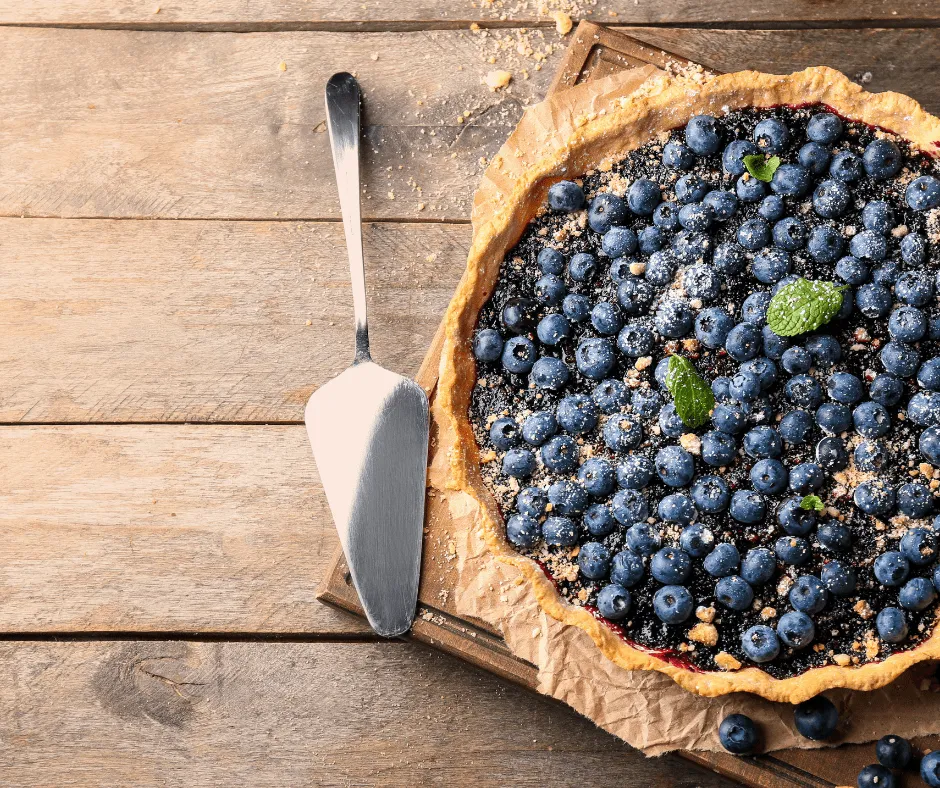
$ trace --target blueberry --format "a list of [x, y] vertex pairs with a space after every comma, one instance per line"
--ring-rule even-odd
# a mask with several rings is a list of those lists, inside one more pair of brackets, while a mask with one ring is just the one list
[[580, 209], [584, 206], [585, 200], [584, 193], [579, 185], [571, 181], [562, 180], [552, 185], [548, 192], [548, 202], [551, 209], [556, 211], [569, 213]]
[[688, 526], [682, 530], [679, 540], [681, 548], [691, 556], [695, 558], [701, 558], [711, 552], [714, 544], [714, 537], [712, 532], [708, 529], [700, 524], [694, 524]]
[[747, 171], [744, 161], [744, 156], [755, 155], [761, 152], [756, 145], [748, 140], [734, 140], [727, 145], [722, 154], [722, 165], [725, 171], [733, 176], [739, 176]]
[[774, 550], [777, 557], [786, 564], [793, 565], [801, 565], [810, 559], [810, 548], [806, 540], [799, 537], [789, 536], [785, 536], [777, 539], [774, 546]]
[[935, 357], [922, 364], [917, 374], [917, 379], [918, 383], [930, 392], [940, 391], [940, 358]]
[[720, 543], [706, 556], [703, 562], [704, 570], [714, 577], [724, 577], [734, 574], [740, 564], [740, 555], [736, 547], [728, 543]]
[[683, 229], [673, 239], [672, 249], [678, 260], [685, 264], [691, 264], [697, 261], [704, 261], [711, 249], [713, 241], [709, 235], [699, 232], [693, 232]]
[[853, 374], [842, 372], [835, 372], [828, 378], [827, 391], [830, 398], [838, 402], [846, 404], [853, 404], [861, 400], [865, 394], [865, 390], [861, 380]]
[[617, 333], [620, 329], [623, 323], [623, 319], [620, 307], [612, 303], [603, 301], [596, 304], [591, 312], [591, 322], [596, 331], [603, 335], [611, 335]]
[[[883, 766], [892, 769], [905, 769], [912, 757], [912, 747], [906, 739], [895, 735], [889, 735], [881, 738], [876, 744], [876, 757]], [[884, 788], [884, 784], [877, 783], [878, 788]]]
[[853, 499], [856, 505], [867, 514], [873, 515], [882, 518], [893, 510], [895, 505], [895, 493], [893, 489], [885, 484], [882, 480], [877, 479], [863, 482], [856, 487], [853, 495]]
[[873, 566], [874, 575], [880, 584], [887, 586], [901, 586], [906, 580], [910, 571], [909, 561], [898, 551], [888, 551], [876, 557]]
[[537, 263], [543, 274], [550, 274], [557, 275], [564, 272], [566, 263], [565, 259], [561, 252], [551, 247], [543, 247], [537, 255]]
[[[602, 498], [612, 493], [616, 485], [616, 475], [613, 467], [607, 459], [594, 457], [585, 461], [578, 470], [578, 480], [585, 491], [595, 497]], [[551, 487], [549, 497], [551, 501]]]
[[563, 300], [562, 305], [562, 309], [565, 316], [570, 320], [576, 322], [581, 322], [587, 319], [590, 312], [590, 303], [584, 295], [578, 294], [567, 294]]
[[812, 418], [809, 413], [803, 410], [797, 409], [789, 412], [783, 417], [778, 426], [779, 433], [786, 442], [793, 445], [798, 445], [805, 442], [812, 427]]
[[568, 320], [563, 314], [551, 313], [542, 318], [537, 327], [536, 333], [540, 341], [544, 344], [551, 346], [555, 346], [561, 343], [562, 340], [570, 336], [571, 330], [571, 326]]
[[936, 788], [940, 787], [940, 751], [934, 751], [927, 754], [922, 760], [920, 766], [920, 776], [930, 788]]
[[767, 249], [756, 255], [751, 268], [751, 272], [755, 279], [765, 284], [772, 284], [778, 282], [790, 273], [791, 267], [791, 262], [789, 254], [781, 249], [772, 248]]
[[495, 420], [491, 426], [489, 432], [490, 441], [497, 450], [504, 451], [508, 450], [520, 442], [520, 433], [519, 426], [513, 419], [506, 417], [502, 417]]
[[817, 577], [810, 575], [801, 575], [794, 583], [789, 592], [789, 600], [795, 609], [804, 613], [813, 614], [820, 612], [825, 608], [828, 598], [828, 591], [821, 581]]
[[677, 438], [689, 431], [677, 412], [673, 403], [669, 403], [664, 406], [660, 412], [658, 420], [658, 425], [662, 433], [668, 437]]
[[759, 493], [753, 490], [740, 489], [733, 494], [729, 510], [729, 514], [733, 519], [746, 524], [754, 524], [762, 521], [766, 514], [766, 503], [764, 497]]
[[757, 251], [767, 246], [770, 241], [771, 235], [769, 224], [762, 217], [755, 217], [742, 223], [738, 230], [736, 238], [740, 246], [749, 251]]
[[742, 320], [747, 323], [756, 327], [762, 327], [766, 322], [766, 317], [772, 295], [765, 291], [756, 291], [747, 296], [742, 303]]
[[921, 211], [930, 210], [940, 206], [940, 182], [934, 176], [924, 175], [913, 180], [908, 186], [905, 192], [905, 201], [910, 208], [915, 211]]
[[888, 324], [888, 331], [893, 339], [903, 342], [917, 342], [927, 333], [928, 323], [927, 316], [918, 308], [907, 306], [902, 306], [892, 311]]
[[641, 556], [630, 550], [624, 550], [617, 553], [614, 557], [611, 564], [610, 578], [612, 582], [627, 588], [633, 587], [641, 580], [644, 574], [644, 565]]
[[902, 260], [910, 266], [916, 266], [922, 264], [926, 258], [927, 246], [923, 236], [917, 233], [909, 233], [900, 241], [900, 249]]
[[612, 583], [603, 588], [598, 594], [597, 601], [597, 608], [601, 615], [609, 620], [621, 620], [627, 616], [631, 607], [631, 599], [629, 591], [622, 586]]
[[892, 407], [899, 403], [904, 391], [903, 383], [896, 377], [888, 373], [882, 373], [877, 375], [870, 385], [869, 390], [869, 396], [876, 402], [886, 407]]
[[798, 705], [794, 711], [794, 720], [797, 730], [804, 737], [816, 741], [827, 740], [835, 731], [838, 724], [838, 713], [833, 703], [826, 696], [819, 695]]
[[825, 471], [833, 472], [845, 469], [849, 463], [849, 455], [844, 441], [838, 437], [831, 436], [821, 439], [817, 444], [815, 450], [816, 464]]
[[618, 411], [629, 402], [628, 389], [622, 381], [615, 379], [605, 379], [596, 385], [592, 391], [591, 397], [602, 412], [609, 415]]
[[779, 458], [782, 454], [782, 439], [776, 430], [768, 426], [758, 426], [745, 434], [743, 443], [745, 451], [748, 455], [754, 458]]
[[888, 372], [903, 378], [915, 376], [920, 364], [920, 355], [914, 347], [897, 341], [891, 341], [884, 345], [879, 356], [882, 364]]
[[657, 286], [664, 286], [670, 284], [673, 280], [678, 266], [678, 262], [671, 251], [655, 252], [649, 259], [645, 272], [646, 281]]
[[940, 465], [940, 427], [934, 426], [926, 429], [922, 432], [918, 442], [918, 448], [922, 455], [933, 465]]
[[669, 356], [665, 356], [658, 362], [654, 372], [654, 377], [657, 383], [662, 389], [666, 390], [666, 376], [668, 375], [669, 361]]
[[746, 630], [742, 636], [741, 642], [744, 653], [754, 662], [761, 663], [772, 660], [779, 654], [780, 646], [777, 634], [770, 627], [763, 625], [755, 625]]
[[775, 171], [771, 180], [771, 189], [778, 194], [797, 197], [805, 195], [809, 190], [812, 184], [812, 175], [808, 169], [798, 164], [782, 164]]
[[[667, 522], [672, 522], [687, 525], [694, 519], [696, 512], [692, 499], [688, 496], [683, 494], [677, 493], [668, 495], [661, 499], [658, 505], [659, 518]], [[676, 581], [663, 581], [666, 582], [678, 582]]]
[[824, 180], [813, 193], [812, 202], [815, 213], [823, 218], [832, 219], [842, 216], [850, 205], [852, 200], [850, 191], [846, 184], [839, 180]]
[[832, 552], [841, 553], [848, 552], [852, 546], [852, 538], [851, 533], [847, 527], [835, 521], [830, 521], [819, 526], [817, 533], [817, 540], [822, 547]]
[[662, 161], [665, 166], [683, 170], [690, 170], [695, 164], [695, 155], [690, 148], [676, 140], [670, 140], [664, 147], [662, 157]]
[[705, 265], [694, 265], [684, 271], [683, 276], [683, 286], [687, 295], [693, 298], [697, 298], [703, 301], [713, 301], [720, 293], [721, 282], [716, 271], [713, 267]]
[[697, 478], [691, 488], [690, 492], [695, 508], [706, 514], [716, 514], [726, 509], [730, 502], [731, 495], [728, 486], [720, 477], [713, 475], [704, 475]]
[[494, 362], [500, 358], [503, 350], [503, 341], [501, 336], [497, 330], [489, 328], [478, 331], [474, 338], [473, 349], [475, 358], [479, 361], [485, 363], [489, 363]]
[[592, 430], [597, 425], [599, 413], [596, 406], [591, 398], [583, 394], [573, 394], [565, 397], [560, 401], [556, 410], [556, 418], [562, 429], [571, 434], [583, 434]]
[[895, 788], [896, 784], [894, 776], [890, 770], [879, 764], [872, 764], [862, 768], [857, 777], [857, 784], [858, 788]]
[[933, 603], [937, 595], [936, 589], [928, 579], [918, 577], [910, 580], [902, 587], [899, 593], [899, 604], [903, 609], [916, 611], [923, 610]]
[[517, 478], [526, 478], [532, 475], [536, 468], [536, 460], [534, 455], [529, 449], [521, 448], [513, 448], [505, 453], [502, 463], [502, 472], [506, 475]]
[[537, 305], [533, 299], [513, 297], [507, 300], [501, 314], [502, 322], [508, 330], [516, 334], [522, 334], [528, 332], [535, 324]]
[[586, 511], [583, 517], [583, 523], [592, 536], [603, 537], [608, 535], [616, 530], [617, 524], [608, 506], [601, 504], [593, 504]]
[[750, 402], [756, 399], [760, 393], [761, 387], [759, 378], [751, 372], [738, 370], [740, 371], [731, 379], [729, 386], [729, 395], [734, 399], [746, 402]]
[[875, 261], [880, 261], [884, 259], [887, 253], [887, 243], [883, 235], [867, 230], [865, 230], [853, 236], [850, 241], [849, 246], [850, 254], [861, 259]]
[[545, 274], [535, 282], [534, 292], [537, 301], [542, 304], [549, 306], [554, 306], [560, 304], [563, 300], [566, 293], [566, 287], [562, 278], [555, 274]]
[[836, 596], [848, 596], [856, 590], [856, 579], [855, 572], [851, 565], [838, 560], [833, 560], [825, 563], [822, 567], [820, 573], [821, 580], [830, 592]]
[[664, 248], [667, 244], [667, 240], [665, 235], [661, 229], [655, 226], [650, 226], [642, 229], [638, 234], [638, 248], [641, 254], [645, 255], [649, 255]]
[[540, 453], [543, 464], [550, 470], [560, 472], [568, 472], [577, 467], [579, 452], [577, 444], [569, 435], [556, 435], [548, 440], [541, 448]]
[[812, 530], [816, 522], [815, 511], [804, 509], [800, 505], [803, 497], [791, 497], [784, 501], [777, 509], [777, 521], [786, 534], [793, 536], [804, 536]]
[[940, 395], [932, 391], [916, 392], [908, 402], [907, 411], [907, 418], [912, 422], [920, 426], [934, 426], [940, 423]]
[[877, 438], [886, 434], [890, 427], [890, 417], [886, 409], [881, 405], [875, 402], [868, 401], [860, 404], [853, 411], [853, 421], [857, 432], [865, 438]]
[[665, 584], [680, 584], [686, 581], [691, 572], [691, 558], [683, 550], [670, 547], [659, 549], [653, 556], [650, 563], [650, 571], [655, 580]]
[[643, 280], [632, 277], [620, 283], [617, 289], [617, 298], [624, 311], [630, 315], [642, 313], [648, 309], [654, 294], [650, 284]]
[[895, 292], [898, 299], [913, 306], [924, 306], [929, 303], [933, 295], [933, 282], [929, 275], [921, 271], [906, 271], [899, 276], [895, 284]]
[[608, 575], [610, 564], [610, 552], [604, 545], [598, 542], [587, 542], [581, 546], [577, 559], [581, 574], [589, 580], [600, 580]]
[[722, 190], [711, 190], [703, 199], [704, 206], [711, 210], [714, 220], [721, 222], [726, 221], [732, 217], [737, 211], [738, 207], [738, 199], [734, 193]]
[[789, 130], [784, 122], [776, 118], [767, 118], [757, 123], [753, 132], [753, 138], [761, 153], [770, 154], [776, 154], [782, 152], [787, 146], [789, 142]]
[[900, 540], [900, 550], [903, 556], [914, 565], [921, 566], [927, 565], [933, 562], [937, 554], [937, 541], [933, 532], [925, 528], [916, 527], [908, 530]]
[[722, 402], [731, 401], [730, 389], [731, 379], [726, 376], [718, 376], [712, 380], [711, 387], [713, 394], [717, 401]]
[[[742, 407], [738, 404], [730, 402], [728, 403], [720, 403], [716, 405], [711, 414], [712, 422], [718, 431], [731, 435], [737, 434], [743, 431], [746, 426], [746, 415]], [[940, 442], [938, 442], [938, 451], [940, 451]]]
[[702, 460], [707, 464], [714, 467], [722, 467], [730, 465], [736, 457], [737, 448], [733, 437], [727, 433], [719, 430], [705, 433], [701, 439], [701, 452]]
[[811, 231], [807, 244], [807, 249], [811, 257], [820, 263], [833, 263], [841, 256], [843, 249], [843, 242], [841, 234], [826, 225], [819, 225]]
[[889, 204], [882, 200], [874, 200], [867, 203], [862, 210], [861, 217], [863, 225], [866, 229], [883, 235], [887, 235], [895, 225], [893, 212]]
[[657, 473], [664, 483], [673, 487], [680, 487], [688, 485], [694, 476], [694, 461], [691, 455], [685, 450], [678, 446], [673, 445], [664, 447], [658, 451], [655, 460], [655, 465]]
[[788, 251], [797, 251], [805, 245], [808, 235], [805, 225], [798, 219], [792, 217], [788, 217], [776, 222], [773, 228], [772, 234], [774, 245]]
[[845, 256], [838, 261], [835, 267], [835, 275], [848, 284], [856, 287], [862, 285], [867, 281], [869, 274], [869, 269], [866, 264], [854, 257], [850, 256]]
[[730, 331], [734, 325], [733, 320], [724, 309], [717, 307], [713, 307], [701, 310], [696, 318], [694, 328], [696, 337], [706, 348], [715, 349], [723, 346]]
[[743, 249], [735, 243], [721, 243], [716, 248], [713, 257], [713, 263], [715, 268], [721, 273], [728, 277], [740, 272], [745, 268], [747, 261]]
[[863, 165], [869, 176], [878, 180], [884, 180], [893, 177], [899, 173], [904, 163], [904, 157], [897, 144], [890, 140], [881, 138], [874, 140], [867, 145], [863, 153]]
[[602, 251], [608, 256], [612, 258], [616, 258], [633, 254], [637, 248], [637, 238], [635, 233], [630, 229], [625, 227], [615, 226], [602, 236], [601, 245]]
[[747, 323], [739, 323], [728, 333], [725, 344], [726, 352], [735, 360], [741, 362], [747, 361], [757, 356], [761, 346], [761, 336], [759, 330], [754, 326]]
[[633, 414], [614, 414], [605, 422], [603, 429], [603, 437], [605, 445], [614, 452], [627, 453], [641, 442], [643, 437], [643, 429], [638, 419]]
[[579, 253], [572, 256], [568, 265], [568, 273], [572, 280], [579, 282], [587, 282], [594, 276], [597, 270], [597, 263], [596, 259], [593, 255], [586, 253]]
[[886, 262], [881, 266], [872, 272], [872, 281], [877, 284], [892, 288], [901, 272], [901, 267], [899, 262], [891, 260]]
[[828, 170], [831, 157], [829, 150], [824, 146], [814, 142], [810, 142], [803, 145], [798, 152], [798, 160], [800, 164], [814, 175], [820, 175]]
[[792, 375], [806, 373], [812, 366], [812, 356], [806, 349], [800, 346], [795, 346], [787, 349], [783, 354], [781, 358], [781, 365], [786, 372]]
[[769, 222], [775, 222], [783, 218], [785, 214], [786, 208], [784, 201], [780, 196], [774, 194], [764, 198], [758, 208], [758, 213]]
[[815, 627], [811, 618], [805, 613], [797, 611], [791, 611], [782, 616], [777, 625], [777, 634], [784, 644], [794, 649], [802, 649], [809, 645], [815, 637]]
[[518, 514], [510, 517], [507, 522], [506, 526], [507, 538], [511, 543], [519, 547], [526, 548], [534, 546], [538, 541], [540, 534], [540, 526], [538, 521], [532, 517]]
[[[688, 174], [679, 178], [675, 186], [675, 192], [677, 201], [683, 205], [703, 200], [710, 188], [709, 184], [697, 175], [693, 174]], [[681, 223], [681, 210], [680, 212], [680, 225]]]
[[817, 366], [823, 367], [827, 367], [837, 362], [841, 359], [841, 348], [838, 341], [835, 337], [825, 334], [821, 334], [808, 337], [805, 343], [806, 348], [814, 359]]
[[926, 485], [910, 482], [900, 486], [897, 492], [897, 504], [899, 512], [913, 519], [925, 518], [934, 510], [934, 498]]
[[[768, 326], [763, 326], [761, 332], [763, 343], [763, 351], [768, 360], [780, 360], [790, 345], [790, 339], [786, 337], [782, 337], [773, 332]], [[774, 375], [776, 380], [776, 369]]]
[[721, 145], [721, 129], [716, 119], [709, 115], [699, 115], [691, 118], [686, 127], [685, 132], [686, 143], [691, 150], [700, 156], [710, 155], [718, 152]]
[[748, 551], [741, 563], [740, 576], [748, 583], [752, 585], [761, 585], [770, 581], [776, 571], [776, 559], [773, 553], [765, 548], [756, 548]]
[[786, 468], [779, 460], [771, 459], [763, 459], [755, 463], [750, 472], [749, 477], [753, 486], [758, 492], [772, 495], [777, 494], [786, 489], [788, 481], [788, 474]]
[[845, 405], [830, 403], [824, 403], [817, 409], [815, 418], [818, 425], [825, 431], [831, 434], [837, 435], [852, 428], [852, 420], [851, 411]]
[[735, 187], [735, 192], [740, 201], [746, 203], [754, 203], [762, 200], [765, 196], [767, 192], [765, 184], [748, 173], [745, 173], [737, 179]]
[[890, 292], [884, 285], [873, 283], [867, 283], [858, 288], [855, 299], [856, 305], [862, 314], [870, 318], [880, 318], [886, 316], [891, 308], [893, 300]]
[[795, 375], [785, 384], [785, 394], [794, 405], [803, 408], [815, 409], [822, 403], [823, 394], [821, 387], [817, 380], [807, 375]]
[[527, 517], [537, 519], [542, 516], [545, 512], [548, 501], [545, 491], [537, 487], [525, 487], [519, 494], [516, 499], [516, 508], [519, 513]]
[[843, 127], [841, 119], [837, 116], [830, 113], [822, 112], [813, 115], [808, 123], [806, 133], [810, 140], [823, 144], [832, 144], [841, 136]]
[[629, 219], [629, 210], [627, 204], [617, 195], [610, 193], [600, 193], [592, 200], [588, 212], [588, 222], [591, 229], [600, 234], [606, 234], [614, 224], [623, 224]]
[[575, 360], [578, 369], [585, 377], [596, 380], [602, 379], [613, 369], [615, 362], [615, 353], [612, 343], [607, 339], [593, 337], [580, 340], [575, 353]]
[[528, 338], [520, 336], [513, 336], [505, 344], [502, 355], [502, 365], [508, 372], [516, 374], [526, 374], [531, 370], [536, 359], [536, 352], [534, 344]]
[[758, 731], [753, 721], [744, 714], [731, 714], [724, 718], [719, 727], [719, 740], [723, 747], [729, 752], [736, 755], [750, 755], [755, 749], [758, 742]]
[[[638, 490], [622, 489], [615, 494], [611, 502], [611, 510], [616, 520], [623, 525], [630, 526], [644, 522], [649, 515], [648, 503], [645, 497]], [[631, 548], [646, 555], [646, 550], [637, 550], [632, 543]]]
[[836, 179], [848, 183], [854, 182], [862, 176], [863, 171], [863, 165], [861, 159], [856, 155], [849, 151], [840, 151], [834, 155], [829, 168], [830, 175]]
[[653, 214], [653, 221], [655, 226], [665, 230], [674, 230], [679, 227], [678, 214], [678, 207], [675, 202], [667, 201], [659, 204]]
[[649, 388], [638, 388], [633, 393], [631, 397], [631, 406], [635, 414], [643, 418], [649, 418], [658, 413], [662, 405], [662, 398], [658, 392]]
[[691, 615], [694, 604], [693, 596], [685, 587], [678, 585], [665, 585], [654, 594], [653, 601], [654, 612], [661, 621], [668, 624], [679, 624], [685, 621]]
[[552, 506], [552, 513], [564, 516], [581, 514], [587, 507], [589, 503], [588, 493], [582, 485], [568, 480], [562, 480], [552, 483], [547, 492], [548, 501]]

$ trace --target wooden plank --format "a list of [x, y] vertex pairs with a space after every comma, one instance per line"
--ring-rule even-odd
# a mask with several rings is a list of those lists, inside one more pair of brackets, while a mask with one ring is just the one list
[[[380, 26], [401, 28], [417, 24], [428, 26], [465, 26], [472, 21], [492, 25], [511, 23], [528, 26], [554, 24], [548, 14], [539, 12], [540, 3], [498, 1], [493, 3], [446, 0], [371, 0], [365, 3], [360, 0], [255, 0], [247, 4], [238, 0], [199, 0], [182, 4], [162, 4], [153, 0], [130, 0], [118, 4], [97, 0], [33, 0], [29, 3], [4, 0], [0, 3], [0, 24], [108, 26], [129, 26], [140, 28], [218, 30], [321, 29], [374, 29]], [[596, 8], [584, 3], [584, 17], [603, 24], [619, 20], [631, 24], [664, 24], [770, 22], [792, 25], [802, 22], [853, 21], [866, 24], [937, 20], [940, 13], [932, 0], [873, 0], [862, 5], [854, 3], [821, 3], [810, 0], [789, 0], [785, 2], [744, 4], [723, 0], [661, 0], [655, 3], [636, 3], [631, 0], [606, 0]], [[574, 7], [573, 3], [555, 3], [554, 7]]]
[[0, 429], [0, 521], [3, 535], [3, 560], [0, 572], [0, 632], [134, 631], [145, 632], [301, 633], [306, 635], [357, 636], [370, 631], [363, 623], [325, 607], [315, 599], [316, 586], [336, 548], [337, 539], [310, 452], [304, 427], [298, 426], [135, 426], [9, 427]]
[[731, 788], [728, 781], [672, 757], [649, 760], [561, 705], [506, 684], [447, 657], [405, 644], [215, 644], [170, 641], [99, 643], [0, 643], [0, 670], [8, 679], [0, 684], [0, 727], [4, 732], [0, 778], [5, 786], [185, 786], [386, 785], [544, 786], [548, 774], [552, 785], [624, 785]]
[[[352, 359], [351, 296], [342, 229], [339, 223], [68, 220], [12, 219], [0, 219], [0, 365], [5, 383], [0, 391], [0, 422], [302, 421], [304, 403], [314, 388], [342, 371]], [[364, 226], [373, 351], [377, 359], [402, 374], [415, 374], [466, 262], [470, 226], [379, 223]]]
[[[202, 218], [337, 218], [338, 208], [326, 135], [320, 89], [328, 73], [354, 67], [363, 81], [367, 103], [366, 218], [466, 220], [483, 158], [494, 153], [519, 118], [523, 106], [545, 95], [560, 49], [526, 80], [518, 70], [509, 91], [491, 92], [480, 82], [489, 69], [475, 32], [455, 31], [386, 34], [278, 33], [251, 35], [0, 28], [0, 95], [8, 118], [0, 129], [0, 215]], [[871, 72], [871, 90], [896, 89], [913, 95], [934, 111], [940, 110], [940, 84], [933, 77], [940, 64], [940, 29], [820, 30], [692, 30], [640, 28], [630, 32], [723, 71], [749, 66], [779, 72], [825, 62], [852, 75]], [[456, 117], [467, 109], [472, 115], [461, 125]], [[519, 31], [494, 31], [509, 38]]]

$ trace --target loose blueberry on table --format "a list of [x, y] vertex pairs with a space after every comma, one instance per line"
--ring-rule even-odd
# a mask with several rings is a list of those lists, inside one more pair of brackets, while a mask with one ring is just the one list
[[507, 538], [519, 552], [539, 562], [568, 603], [585, 607], [631, 644], [697, 670], [731, 670], [755, 664], [775, 678], [793, 677], [819, 665], [864, 665], [917, 646], [932, 634], [940, 577], [936, 563], [940, 466], [940, 181], [935, 161], [885, 132], [837, 117], [821, 107], [781, 108], [697, 117], [610, 167], [551, 185], [546, 204], [505, 259], [494, 291], [479, 317], [473, 345], [478, 371], [470, 408], [486, 483], [503, 510]]

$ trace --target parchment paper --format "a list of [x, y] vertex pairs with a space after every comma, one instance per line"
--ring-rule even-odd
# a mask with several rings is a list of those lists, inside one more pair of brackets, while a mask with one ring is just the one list
[[[464, 493], [446, 489], [447, 435], [440, 435], [429, 471], [429, 485], [450, 513], [445, 527], [457, 551], [449, 568], [457, 573], [453, 591], [458, 613], [480, 619], [501, 631], [512, 653], [538, 666], [538, 690], [566, 703], [608, 731], [651, 756], [677, 749], [721, 751], [717, 736], [718, 723], [729, 713], [745, 713], [761, 725], [764, 751], [791, 748], [810, 748], [871, 741], [889, 733], [913, 737], [940, 731], [940, 687], [935, 677], [936, 666], [929, 663], [915, 667], [888, 687], [867, 693], [836, 690], [825, 693], [838, 706], [843, 724], [839, 737], [825, 744], [802, 739], [792, 727], [792, 707], [742, 693], [707, 699], [687, 692], [659, 672], [623, 670], [601, 654], [586, 633], [548, 617], [540, 609], [529, 586], [515, 568], [497, 561], [486, 549], [478, 528], [476, 503]], [[650, 65], [575, 87], [529, 109], [485, 174], [474, 200], [473, 225], [479, 224], [510, 190], [512, 181], [528, 166], [531, 153], [548, 145], [558, 145], [592, 113], [604, 112], [612, 103], [626, 101], [634, 91], [658, 91], [672, 77]], [[700, 75], [690, 74], [690, 90]]]

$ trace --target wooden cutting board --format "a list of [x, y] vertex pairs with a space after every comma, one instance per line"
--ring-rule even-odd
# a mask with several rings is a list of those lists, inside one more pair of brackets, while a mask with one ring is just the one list
[[[427, 502], [424, 552], [418, 614], [409, 638], [458, 657], [474, 665], [535, 691], [537, 684], [537, 667], [513, 655], [497, 632], [484, 622], [457, 615], [450, 592], [452, 577], [448, 577], [448, 516], [445, 504], [430, 496]], [[784, 750], [751, 758], [737, 758], [728, 754], [680, 751], [676, 754], [753, 788], [830, 788], [855, 784], [859, 769], [875, 761], [872, 743], [821, 750]], [[669, 64], [690, 64], [686, 58], [651, 47], [636, 39], [591, 23], [581, 22], [574, 34], [566, 56], [554, 80], [548, 94], [624, 70], [650, 64], [663, 69]], [[317, 599], [360, 616], [364, 615], [351, 580], [342, 551], [338, 550], [318, 590]], [[436, 333], [416, 379], [433, 398], [443, 336], [443, 324]], [[921, 748], [940, 749], [940, 736], [916, 741]], [[900, 786], [924, 786], [915, 774], [904, 774]], [[431, 434], [433, 447], [435, 426], [432, 419]]]

